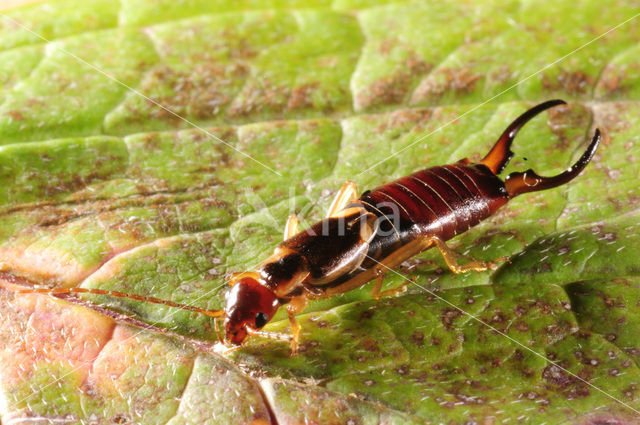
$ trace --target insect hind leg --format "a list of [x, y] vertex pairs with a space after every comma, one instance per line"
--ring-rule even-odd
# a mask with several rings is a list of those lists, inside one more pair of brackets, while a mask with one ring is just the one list
[[454, 251], [441, 239], [435, 236], [430, 236], [429, 240], [440, 252], [449, 268], [452, 272], [457, 274], [472, 271], [482, 272], [490, 269], [495, 270], [500, 262], [509, 261], [509, 257], [500, 257], [493, 261], [474, 261], [461, 265], [458, 264], [456, 258], [459, 255]]

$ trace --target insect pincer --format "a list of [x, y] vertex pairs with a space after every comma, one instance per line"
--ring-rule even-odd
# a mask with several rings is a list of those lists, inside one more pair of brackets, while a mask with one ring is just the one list
[[278, 299], [274, 292], [260, 283], [257, 276], [246, 275], [239, 278], [230, 290], [226, 293], [226, 302], [224, 326], [227, 341], [235, 345], [240, 345], [248, 335], [251, 330], [258, 330], [264, 326], [275, 314], [280, 304]]
[[[580, 174], [593, 157], [598, 147], [601, 137], [600, 130], [596, 129], [590, 144], [576, 163], [563, 172], [554, 176], [549, 177], [541, 176], [531, 169], [523, 172], [515, 172], [508, 175], [504, 182], [506, 191], [509, 198], [525, 193], [554, 188], [564, 184], [570, 181]], [[497, 175], [501, 173], [514, 155], [510, 148], [517, 133], [527, 122], [540, 113], [555, 106], [567, 104], [562, 100], [556, 99], [541, 103], [528, 110], [517, 118], [503, 133], [487, 155], [479, 162], [488, 168], [493, 174]]]

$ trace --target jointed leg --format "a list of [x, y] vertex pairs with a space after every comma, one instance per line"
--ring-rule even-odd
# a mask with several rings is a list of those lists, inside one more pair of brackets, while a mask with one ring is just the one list
[[327, 217], [331, 217], [333, 216], [351, 202], [357, 201], [358, 197], [357, 192], [357, 188], [355, 183], [350, 181], [346, 181], [336, 195], [328, 211]]
[[230, 286], [234, 286], [239, 276], [244, 272], [231, 272], [229, 276], [229, 278], [226, 283]]
[[301, 327], [299, 323], [295, 318], [295, 314], [302, 312], [305, 309], [308, 302], [308, 299], [302, 296], [293, 298], [287, 306], [288, 319], [289, 319], [291, 331], [290, 348], [291, 350], [290, 355], [295, 356], [297, 352], [298, 348], [298, 344]]
[[299, 222], [296, 216], [297, 215], [290, 215], [287, 220], [284, 231], [284, 240], [286, 240], [298, 233], [298, 226]]
[[493, 261], [473, 261], [463, 265], [459, 265], [456, 260], [458, 254], [446, 245], [444, 241], [438, 237], [432, 236], [429, 239], [440, 251], [447, 265], [451, 270], [453, 272], [457, 274], [467, 272], [472, 270], [481, 272], [489, 269], [494, 270], [498, 267], [497, 262], [508, 261], [508, 257], [501, 257]]
[[246, 329], [248, 334], [252, 336], [257, 336], [269, 339], [281, 341], [286, 341], [290, 343], [290, 355], [294, 357], [297, 353], [299, 342], [299, 338], [301, 327], [295, 317], [295, 314], [301, 311], [305, 308], [307, 303], [305, 299], [300, 298], [300, 300], [296, 299], [292, 300], [291, 304], [287, 305], [288, 318], [290, 323], [291, 333], [290, 335], [285, 333], [257, 330], [247, 326]]
[[291, 356], [295, 356], [297, 353], [299, 342], [299, 336], [301, 327], [298, 321], [296, 320], [294, 310], [287, 308], [288, 317], [290, 324], [291, 328], [290, 353]]
[[293, 336], [282, 333], [266, 331], [256, 330], [246, 326], [247, 333], [252, 336], [259, 336], [268, 339], [283, 341], [291, 341]]
[[406, 281], [400, 285], [394, 288], [389, 289], [384, 291], [381, 291], [384, 280], [384, 271], [380, 268], [376, 268], [376, 279], [372, 289], [372, 297], [375, 299], [379, 299], [383, 297], [392, 296], [406, 291], [409, 281]]
[[[379, 261], [371, 257], [366, 257], [377, 263], [376, 266], [369, 269], [357, 275], [353, 278], [337, 286], [330, 288], [325, 291], [324, 296], [328, 297], [340, 294], [362, 286], [374, 279], [377, 279], [372, 292], [373, 297], [385, 295], [386, 291], [381, 293], [380, 290], [382, 284], [380, 276], [380, 271], [385, 272], [389, 271], [406, 260], [420, 253], [434, 245], [438, 246], [448, 265], [456, 274], [470, 270], [478, 270], [482, 271], [496, 268], [494, 262], [474, 262], [461, 266], [456, 263], [455, 258], [456, 254], [450, 249], [444, 243], [441, 239], [433, 237], [423, 237], [415, 240], [400, 248], [383, 259]], [[495, 260], [495, 262], [501, 261], [508, 261], [508, 257], [502, 257]]]

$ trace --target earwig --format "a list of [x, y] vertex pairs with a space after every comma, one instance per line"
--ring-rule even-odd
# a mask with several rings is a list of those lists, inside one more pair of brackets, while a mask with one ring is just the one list
[[[77, 288], [19, 290], [24, 293], [87, 293], [134, 299], [175, 307], [218, 318], [224, 318], [223, 337], [219, 336], [221, 342], [234, 347], [241, 347], [249, 336], [258, 336], [290, 342], [292, 355], [297, 351], [300, 328], [295, 316], [302, 311], [310, 300], [334, 296], [359, 287], [373, 280], [372, 295], [375, 299], [405, 291], [407, 282], [394, 289], [381, 291], [385, 271], [433, 246], [440, 251], [448, 267], [455, 273], [496, 269], [498, 264], [507, 258], [499, 258], [493, 261], [474, 261], [460, 266], [456, 260], [457, 254], [446, 245], [446, 241], [476, 225], [493, 214], [511, 199], [520, 194], [554, 188], [569, 182], [581, 173], [596, 152], [600, 139], [600, 132], [597, 128], [590, 144], [577, 162], [560, 174], [550, 177], [540, 176], [531, 169], [509, 174], [504, 181], [498, 177], [513, 156], [511, 145], [519, 130], [532, 118], [547, 109], [566, 103], [561, 100], [551, 100], [531, 108], [509, 125], [486, 156], [476, 164], [465, 158], [453, 164], [428, 168], [366, 192], [358, 197], [355, 184], [349, 181], [343, 185], [330, 206], [327, 217], [299, 233], [297, 216], [290, 216], [285, 226], [284, 241], [277, 245], [272, 255], [251, 271], [233, 275], [230, 281], [231, 289], [227, 292], [225, 310], [208, 310], [150, 297], [97, 289]], [[291, 335], [261, 330], [282, 306], [286, 307], [290, 323]]]

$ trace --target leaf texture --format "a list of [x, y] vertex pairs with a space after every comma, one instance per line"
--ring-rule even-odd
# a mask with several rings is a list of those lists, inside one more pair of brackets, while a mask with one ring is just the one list
[[[0, 280], [6, 289], [21, 285], [96, 288], [131, 292], [217, 310], [223, 306], [227, 274], [253, 268], [279, 242], [287, 215], [296, 212], [305, 226], [321, 218], [344, 179], [354, 180], [362, 191], [422, 168], [468, 157], [478, 161], [512, 119], [536, 102], [558, 97], [570, 102], [530, 122], [513, 143], [516, 156], [505, 172], [533, 168], [541, 174], [556, 174], [579, 156], [597, 126], [603, 133], [602, 145], [591, 164], [576, 180], [561, 188], [517, 197], [494, 216], [451, 242], [468, 259], [512, 258], [493, 273], [451, 274], [437, 252], [427, 251], [386, 276], [388, 288], [413, 278], [407, 293], [375, 302], [368, 286], [328, 300], [314, 301], [299, 318], [303, 327], [300, 354], [289, 358], [286, 343], [255, 338], [242, 350], [221, 357], [207, 348], [216, 340], [213, 319], [168, 307], [95, 295], [62, 299], [0, 291], [0, 412], [2, 423], [285, 424], [636, 424], [640, 413], [639, 223], [640, 93], [640, 25], [637, 2], [581, 0], [574, 3], [530, 0], [473, 2], [342, 0], [203, 1], [135, 0], [82, 2], [58, 0], [13, 9], [0, 16]], [[266, 329], [285, 332], [288, 324], [282, 311]]]

